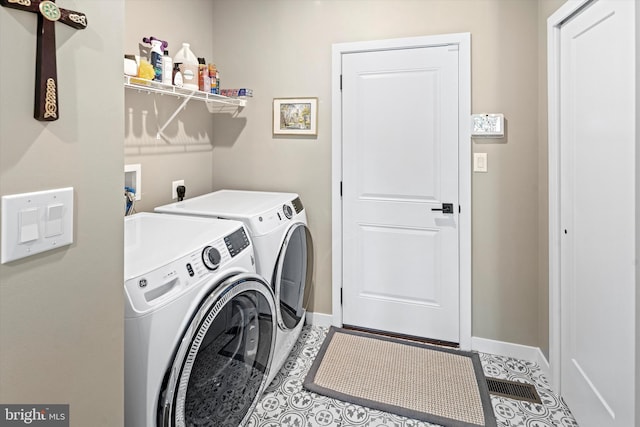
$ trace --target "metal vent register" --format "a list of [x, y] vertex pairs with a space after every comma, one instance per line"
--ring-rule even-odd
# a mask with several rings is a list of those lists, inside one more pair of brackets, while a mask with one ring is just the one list
[[494, 378], [486, 378], [487, 385], [490, 393], [498, 396], [540, 404], [542, 403], [534, 385], [500, 379]]

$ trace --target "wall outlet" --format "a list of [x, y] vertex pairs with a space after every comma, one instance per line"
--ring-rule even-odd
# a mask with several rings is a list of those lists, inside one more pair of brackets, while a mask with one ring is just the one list
[[177, 192], [176, 190], [178, 186], [184, 186], [184, 180], [178, 180], [172, 182], [172, 199], [177, 200], [178, 198]]

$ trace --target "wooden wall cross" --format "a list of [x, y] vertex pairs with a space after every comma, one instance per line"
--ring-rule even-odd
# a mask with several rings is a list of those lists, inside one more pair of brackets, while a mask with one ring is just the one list
[[41, 121], [53, 121], [59, 119], [58, 102], [58, 89], [56, 63], [55, 22], [58, 21], [76, 29], [83, 29], [87, 27], [87, 17], [82, 13], [60, 8], [51, 0], [0, 0], [0, 5], [7, 7], [38, 14], [37, 42], [36, 65], [34, 119]]

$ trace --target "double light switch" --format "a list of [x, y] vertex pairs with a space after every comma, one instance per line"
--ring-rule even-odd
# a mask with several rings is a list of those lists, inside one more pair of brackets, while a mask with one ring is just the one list
[[12, 195], [2, 197], [2, 204], [0, 262], [5, 263], [73, 243], [73, 187], [59, 189]]

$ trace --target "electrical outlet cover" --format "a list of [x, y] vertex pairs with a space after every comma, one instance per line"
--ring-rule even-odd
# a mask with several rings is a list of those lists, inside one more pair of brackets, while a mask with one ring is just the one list
[[177, 191], [176, 192], [177, 187], [181, 185], [184, 186], [184, 180], [178, 180], [172, 182], [172, 199], [176, 199], [178, 198]]

